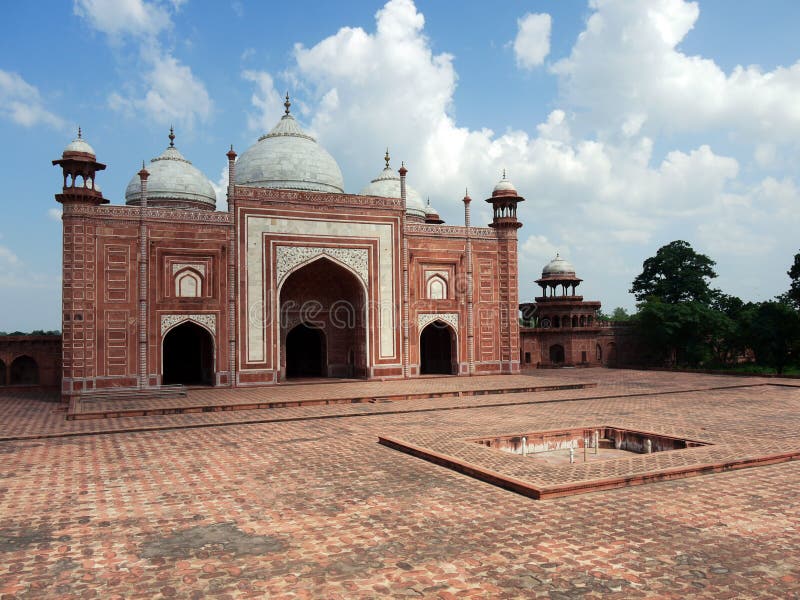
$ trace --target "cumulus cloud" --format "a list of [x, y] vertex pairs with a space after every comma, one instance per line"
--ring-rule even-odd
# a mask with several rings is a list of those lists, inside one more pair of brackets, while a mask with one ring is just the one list
[[681, 0], [651, 0], [647, 2], [629, 2], [625, 0], [590, 0], [593, 11], [569, 56], [555, 63], [551, 69], [558, 77], [563, 99], [586, 112], [591, 123], [605, 123], [623, 129], [628, 133], [693, 132], [719, 128], [749, 136], [767, 136], [775, 142], [792, 143], [800, 136], [800, 114], [796, 100], [800, 91], [800, 62], [765, 72], [757, 65], [737, 66], [726, 74], [712, 59], [684, 54], [678, 47], [692, 29], [700, 15], [698, 3]]
[[517, 20], [518, 32], [512, 45], [518, 66], [525, 69], [532, 69], [538, 66], [542, 65], [550, 50], [551, 16], [546, 13], [529, 13]]
[[142, 76], [147, 88], [146, 94], [140, 97], [126, 97], [118, 93], [112, 93], [109, 97], [109, 106], [114, 109], [141, 113], [154, 122], [160, 124], [179, 123], [188, 128], [192, 128], [196, 120], [206, 121], [212, 113], [213, 103], [205, 86], [193, 73], [191, 69], [169, 54], [155, 56], [150, 60], [152, 68]]
[[[747, 131], [733, 116], [737, 111], [757, 119], [771, 109], [792, 128], [791, 104], [784, 102], [793, 88], [796, 66], [761, 74], [755, 67], [741, 68], [727, 75], [711, 60], [683, 55], [677, 48], [699, 17], [696, 4], [679, 0], [656, 0], [646, 3], [591, 0], [592, 12], [570, 55], [551, 69], [559, 82], [561, 105], [530, 131], [510, 128], [502, 132], [458, 126], [451, 109], [458, 78], [451, 54], [434, 53], [424, 31], [425, 19], [411, 0], [391, 0], [375, 14], [375, 29], [344, 27], [312, 46], [296, 45], [288, 76], [304, 92], [312, 116], [308, 126], [341, 163], [347, 189], [357, 191], [380, 171], [386, 145], [396, 163], [405, 159], [411, 185], [427, 196], [448, 222], [462, 222], [460, 198], [466, 185], [475, 198], [487, 197], [503, 168], [527, 200], [518, 212], [526, 227], [520, 231], [522, 297], [534, 293], [532, 282], [556, 249], [569, 254], [586, 279], [613, 292], [610, 305], [632, 305], [626, 292], [643, 259], [672, 239], [690, 239], [703, 251], [718, 250], [721, 273], [727, 260], [739, 261], [743, 253], [733, 254], [720, 232], [745, 230], [741, 247], [752, 248], [772, 235], [768, 224], [778, 205], [765, 206], [763, 215], [746, 210], [767, 193], [781, 193], [781, 206], [797, 207], [797, 190], [776, 179], [771, 185], [751, 175], [742, 181], [742, 157], [727, 155], [705, 142], [665, 147], [664, 132], [689, 131], [700, 134], [720, 128]], [[280, 100], [271, 79], [252, 76], [256, 88], [253, 103], [262, 115], [265, 100], [280, 111]], [[490, 219], [484, 203], [475, 202], [474, 222]], [[774, 131], [761, 142], [779, 145], [786, 135]], [[751, 107], [740, 98], [746, 88], [755, 96]], [[771, 131], [768, 119], [755, 126], [763, 133]], [[768, 159], [770, 150], [765, 146], [758, 155]], [[764, 243], [764, 252], [781, 247]], [[653, 156], [658, 141], [661, 155]]]
[[[111, 39], [116, 42], [120, 41], [123, 36], [144, 37], [155, 37], [164, 30], [170, 28], [172, 24], [170, 13], [162, 4], [143, 0], [75, 0], [73, 9], [75, 14], [84, 19], [96, 30], [106, 34]], [[173, 8], [178, 8], [181, 3], [173, 4]]]
[[75, 0], [74, 11], [96, 30], [106, 34], [113, 45], [129, 40], [138, 46], [142, 68], [139, 84], [132, 83], [133, 91], [112, 91], [108, 97], [108, 104], [110, 108], [132, 117], [139, 116], [161, 125], [176, 123], [191, 129], [197, 121], [206, 121], [213, 113], [213, 102], [205, 85], [194, 73], [190, 67], [184, 64], [170, 51], [163, 49], [158, 36], [173, 27], [172, 15], [181, 8], [186, 0], [172, 0], [168, 2], [148, 2], [144, 0]]
[[24, 80], [19, 74], [0, 69], [0, 116], [25, 127], [30, 127], [40, 124], [61, 128], [65, 124], [63, 119], [45, 108], [44, 102], [38, 89]]
[[252, 131], [264, 133], [272, 129], [282, 113], [284, 99], [275, 88], [273, 77], [266, 71], [244, 70], [242, 74], [243, 79], [255, 83], [255, 90], [251, 98], [251, 104], [256, 108], [257, 112], [248, 114], [248, 128]]

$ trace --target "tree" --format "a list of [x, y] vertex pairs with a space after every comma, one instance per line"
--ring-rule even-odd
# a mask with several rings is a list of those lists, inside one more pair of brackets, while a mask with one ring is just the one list
[[634, 320], [649, 362], [673, 365], [685, 365], [696, 367], [710, 359], [714, 346], [713, 339], [716, 332], [728, 331], [732, 326], [730, 319], [722, 313], [702, 303], [696, 301], [672, 304], [663, 302], [657, 298], [652, 298], [640, 305], [640, 309]]
[[658, 249], [656, 255], [645, 260], [643, 264], [643, 271], [633, 282], [630, 291], [640, 303], [655, 297], [665, 304], [676, 304], [682, 302], [698, 302], [707, 305], [711, 302], [713, 294], [708, 281], [716, 276], [714, 269], [715, 262], [705, 255], [696, 253], [686, 241], [676, 240]]
[[754, 352], [758, 364], [773, 366], [780, 375], [785, 367], [800, 358], [800, 314], [790, 306], [780, 302], [769, 301], [751, 305], [749, 312], [748, 342]]
[[800, 309], [800, 253], [797, 253], [794, 257], [794, 262], [790, 269], [787, 273], [791, 280], [790, 288], [786, 295], [788, 300], [793, 304], [795, 308]]

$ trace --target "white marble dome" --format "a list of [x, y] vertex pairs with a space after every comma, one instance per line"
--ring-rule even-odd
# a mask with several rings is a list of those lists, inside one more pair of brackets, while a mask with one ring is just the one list
[[258, 142], [246, 150], [239, 158], [236, 164], [235, 183], [239, 185], [269, 188], [302, 190], [333, 193], [344, 193], [344, 187], [342, 173], [334, 158], [309, 135], [304, 132], [288, 111], [289, 102], [287, 97], [287, 112], [269, 133], [259, 138]]
[[[149, 175], [147, 182], [147, 194], [148, 204], [152, 201], [156, 204], [162, 205], [173, 202], [178, 206], [192, 206], [212, 209], [216, 207], [216, 195], [213, 187], [208, 178], [179, 152], [172, 144], [172, 132], [170, 146], [159, 156], [151, 160], [147, 168]], [[141, 198], [141, 183], [137, 173], [131, 179], [126, 189], [125, 198], [127, 204], [139, 205]]]
[[548, 263], [543, 269], [542, 274], [543, 277], [550, 275], [575, 275], [575, 268], [571, 263], [560, 257], [558, 253], [555, 258]]
[[[393, 198], [401, 198], [400, 177], [396, 171], [392, 170], [388, 163], [388, 154], [387, 152], [386, 162], [386, 166], [379, 175], [360, 191], [360, 195], [366, 195]], [[426, 207], [419, 193], [406, 183], [406, 212], [411, 215], [425, 218], [426, 214]]]

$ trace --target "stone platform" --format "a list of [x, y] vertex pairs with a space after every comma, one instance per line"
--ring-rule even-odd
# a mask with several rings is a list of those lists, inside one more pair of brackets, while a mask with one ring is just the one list
[[[12, 391], [0, 392], [0, 598], [198, 599], [203, 598], [529, 598], [677, 599], [800, 598], [800, 461], [538, 501], [378, 444], [379, 437], [509, 434], [603, 423], [688, 437], [710, 443], [702, 449], [756, 456], [769, 449], [800, 450], [800, 385], [775, 386], [765, 379], [593, 369], [532, 373], [532, 382], [597, 383], [597, 388], [364, 403], [68, 421], [56, 395], [24, 396]], [[590, 462], [587, 468], [618, 462]]]
[[[105, 397], [101, 400], [78, 398], [71, 402], [66, 416], [67, 420], [79, 420], [211, 412], [267, 409], [342, 404], [380, 403], [435, 398], [450, 398], [519, 393], [531, 393], [564, 390], [590, 389], [596, 387], [596, 382], [566, 383], [556, 377], [533, 377], [522, 375], [511, 376], [431, 377], [395, 381], [331, 380], [324, 379], [256, 388], [195, 388], [184, 397], [148, 397], [116, 399]], [[107, 390], [106, 395], [114, 394]]]

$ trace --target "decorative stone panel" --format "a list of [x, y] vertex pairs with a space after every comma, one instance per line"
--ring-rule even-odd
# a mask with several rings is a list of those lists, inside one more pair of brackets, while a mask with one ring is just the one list
[[181, 270], [185, 268], [190, 268], [195, 270], [205, 277], [206, 273], [206, 268], [204, 264], [196, 263], [172, 263], [172, 272], [173, 276]]
[[365, 285], [369, 286], [369, 257], [367, 249], [357, 248], [313, 247], [277, 246], [276, 251], [277, 272], [276, 277], [278, 282], [282, 281], [287, 274], [296, 266], [319, 256], [329, 256], [351, 268], [361, 279]]
[[418, 330], [421, 331], [422, 329], [433, 321], [440, 320], [449, 324], [458, 332], [458, 313], [424, 313], [422, 314], [418, 314]]
[[216, 315], [212, 314], [169, 314], [165, 315], [161, 315], [161, 334], [162, 336], [172, 327], [186, 321], [192, 321], [205, 327], [213, 334], [216, 335]]

